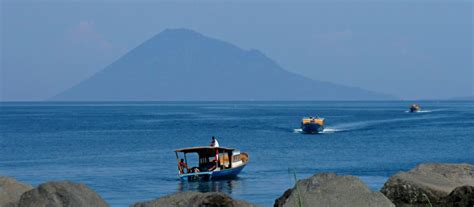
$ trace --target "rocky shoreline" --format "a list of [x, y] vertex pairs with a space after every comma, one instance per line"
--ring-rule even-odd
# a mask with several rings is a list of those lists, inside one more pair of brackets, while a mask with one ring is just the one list
[[[376, 207], [407, 206], [436, 206], [459, 207], [463, 206], [474, 207], [474, 165], [468, 164], [421, 164], [407, 172], [400, 172], [389, 178], [379, 193], [371, 191], [359, 178], [352, 176], [341, 176], [334, 173], [319, 173], [305, 179], [298, 180], [294, 187], [284, 192], [282, 196], [276, 199], [274, 205], [275, 207], [320, 206], [372, 206]], [[87, 207], [91, 206], [104, 207], [109, 206], [97, 193], [85, 185], [73, 183], [68, 181], [52, 182], [43, 183], [35, 187], [19, 182], [12, 178], [0, 176], [0, 207], [60, 207], [64, 206], [77, 207]], [[134, 203], [131, 207], [144, 207], [173, 206], [180, 207], [207, 206], [252, 207], [257, 205], [241, 200], [235, 200], [223, 193], [213, 192], [208, 193], [190, 192], [182, 192], [168, 195], [154, 200]]]

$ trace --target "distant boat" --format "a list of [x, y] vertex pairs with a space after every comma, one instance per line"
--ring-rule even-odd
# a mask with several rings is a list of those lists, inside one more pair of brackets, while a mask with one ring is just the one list
[[324, 118], [316, 117], [306, 117], [302, 119], [301, 124], [301, 128], [304, 133], [313, 134], [319, 133], [323, 131], [324, 129]]
[[421, 108], [418, 104], [412, 104], [410, 107], [410, 112], [413, 113], [418, 112], [422, 109]]
[[[249, 157], [247, 153], [241, 152], [237, 149], [221, 147], [201, 146], [197, 147], [184, 148], [175, 150], [176, 157], [178, 161], [178, 172], [180, 179], [194, 180], [200, 180], [223, 179], [236, 177], [244, 168], [249, 161]], [[198, 155], [197, 166], [192, 167], [188, 166], [190, 170], [186, 172], [181, 167], [179, 164], [180, 160], [180, 155], [188, 165], [187, 154], [194, 153]]]

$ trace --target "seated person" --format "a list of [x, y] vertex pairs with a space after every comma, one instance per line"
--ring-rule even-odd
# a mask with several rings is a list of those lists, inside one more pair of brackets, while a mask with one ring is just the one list
[[186, 172], [189, 173], [190, 171], [190, 170], [187, 164], [186, 163], [185, 161], [184, 163], [184, 159], [181, 159], [178, 165], [178, 166], [180, 173], [180, 174], [184, 174], [184, 169], [186, 169]]
[[192, 169], [191, 167], [191, 172], [194, 173], [199, 173], [200, 171], [198, 167], [193, 167]]
[[210, 162], [211, 166], [211, 167], [207, 170], [212, 171], [216, 169], [218, 164], [216, 159], [215, 159]]

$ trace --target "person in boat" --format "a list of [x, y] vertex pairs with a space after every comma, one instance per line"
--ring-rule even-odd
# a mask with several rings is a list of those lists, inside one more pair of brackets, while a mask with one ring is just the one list
[[186, 169], [186, 172], [189, 173], [190, 171], [190, 170], [186, 162], [184, 162], [184, 159], [181, 159], [178, 165], [179, 166], [179, 170], [181, 174], [184, 174], [184, 169]]
[[216, 138], [213, 136], [211, 142], [210, 146], [213, 147], [219, 147], [219, 144]]
[[[219, 157], [219, 153], [217, 148], [216, 150], [216, 154], [214, 158], [211, 162], [214, 163], [212, 167], [208, 169], [210, 170], [208, 171], [212, 171], [216, 169], [218, 164]], [[213, 135], [210, 146], [213, 147], [219, 147], [219, 144], [216, 138]]]
[[216, 169], [217, 167], [217, 162], [215, 159], [210, 162], [213, 163], [212, 165], [208, 170], [208, 171], [212, 171]]
[[191, 173], [199, 173], [200, 171], [198, 167], [195, 167], [191, 168]]

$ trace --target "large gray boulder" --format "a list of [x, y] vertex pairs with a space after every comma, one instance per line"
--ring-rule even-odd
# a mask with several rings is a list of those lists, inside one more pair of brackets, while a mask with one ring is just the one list
[[22, 194], [27, 191], [33, 188], [32, 186], [27, 184], [21, 183], [17, 181], [13, 178], [0, 176], [0, 207], [8, 207], [13, 206], [11, 207], [17, 206], [18, 201], [19, 201]]
[[369, 190], [367, 186], [356, 177], [352, 176], [339, 176], [334, 173], [319, 173], [321, 174], [316, 174], [309, 178], [297, 181], [295, 187], [286, 191], [281, 197], [275, 200], [274, 207], [295, 207], [299, 206], [312, 207], [339, 207], [344, 206], [359, 207], [395, 207], [384, 195], [379, 192], [373, 192]]
[[398, 206], [415, 206], [443, 205], [441, 200], [449, 195], [456, 187], [465, 186], [474, 186], [474, 166], [469, 164], [422, 164], [407, 172], [401, 172], [389, 178], [389, 179], [381, 190], [390, 200]]
[[203, 207], [201, 206], [210, 207], [255, 207], [256, 205], [249, 203], [245, 201], [234, 200], [229, 196], [223, 193], [215, 192], [206, 193], [194, 192], [181, 192], [169, 195], [150, 201], [136, 203], [131, 207]]
[[42, 184], [35, 188], [31, 190], [24, 193], [21, 197], [18, 206], [21, 207], [92, 207], [90, 206], [99, 207], [107, 207], [108, 205], [98, 194], [83, 184], [78, 184], [67, 181], [63, 181], [59, 182], [49, 182]]
[[474, 186], [462, 186], [454, 189], [448, 196], [443, 198], [440, 203], [439, 206], [450, 207], [473, 207], [474, 205]]

